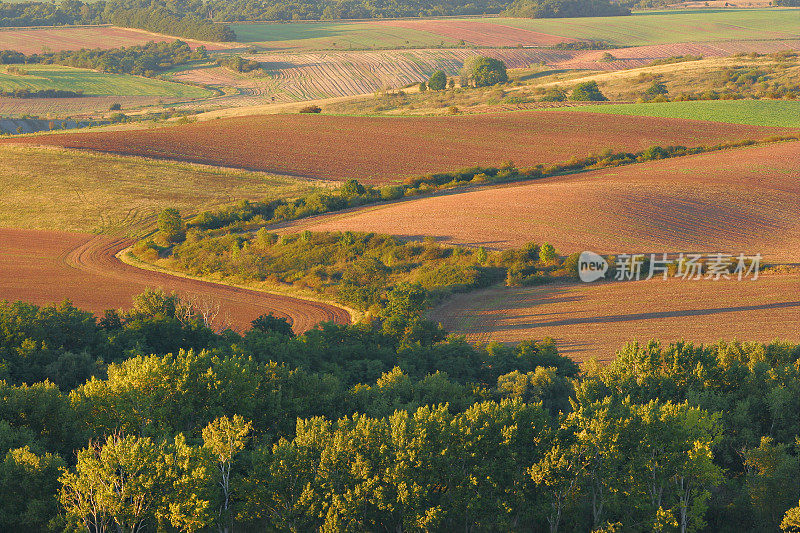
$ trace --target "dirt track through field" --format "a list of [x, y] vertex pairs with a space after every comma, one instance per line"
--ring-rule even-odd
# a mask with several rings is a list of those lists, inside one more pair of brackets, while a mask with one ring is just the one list
[[271, 312], [277, 316], [290, 318], [295, 332], [302, 332], [312, 328], [320, 322], [331, 321], [342, 324], [350, 322], [349, 312], [328, 304], [183, 278], [163, 273], [139, 269], [121, 262], [115, 255], [131, 243], [126, 239], [73, 233], [24, 230], [0, 229], [0, 299], [29, 301], [38, 304], [56, 303], [68, 299], [76, 306], [100, 314], [106, 309], [127, 308], [131, 306], [131, 297], [149, 287], [160, 287], [220, 308], [219, 325], [226, 322], [236, 329], [244, 331], [255, 317]]

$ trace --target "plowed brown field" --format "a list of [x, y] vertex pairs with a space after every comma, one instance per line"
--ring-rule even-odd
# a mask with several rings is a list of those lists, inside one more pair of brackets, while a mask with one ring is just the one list
[[743, 139], [758, 139], [782, 133], [780, 129], [686, 120], [623, 116], [610, 120], [607, 116], [550, 110], [446, 117], [410, 117], [394, 118], [309, 115], [273, 115], [229, 118], [176, 126], [138, 130], [76, 133], [13, 138], [3, 142], [49, 145], [219, 165], [325, 179], [356, 178], [369, 183], [387, 183], [400, 178], [479, 165], [499, 165], [512, 161], [521, 167], [562, 162], [574, 156], [583, 156], [606, 149], [623, 150], [640, 150], [653, 145], [679, 144], [693, 146]]
[[[685, 55], [701, 56], [705, 58], [726, 57], [746, 53], [755, 53], [766, 54], [789, 50], [800, 50], [800, 39], [787, 39], [785, 40], [732, 40], [713, 42], [697, 42], [673, 43], [622, 48], [609, 51], [586, 51], [578, 52], [570, 59], [549, 63], [555, 67], [566, 69], [620, 70], [644, 67], [656, 60]], [[616, 59], [608, 60], [603, 57], [608, 52]]]
[[78, 307], [99, 313], [107, 309], [126, 308], [130, 306], [132, 296], [141, 292], [147, 287], [158, 287], [190, 297], [194, 297], [207, 304], [220, 306], [219, 325], [226, 322], [241, 330], [248, 328], [250, 321], [262, 314], [271, 312], [277, 316], [291, 318], [295, 332], [306, 331], [322, 321], [349, 323], [350, 317], [346, 310], [327, 304], [182, 278], [140, 269], [124, 264], [114, 255], [128, 244], [126, 240], [76, 233], [0, 229], [0, 299], [28, 301], [39, 304], [48, 304], [69, 299]]
[[800, 259], [800, 142], [789, 142], [696, 155], [540, 180], [528, 183], [400, 202], [298, 221], [291, 227], [321, 231], [357, 231], [385, 233], [411, 237], [432, 236], [449, 243], [500, 248], [516, 247], [531, 241], [552, 243], [563, 254], [591, 250], [601, 253], [719, 252], [761, 254], [773, 261], [797, 263]]
[[384, 25], [424, 31], [456, 40], [461, 40], [479, 46], [515, 46], [519, 45], [536, 46], [549, 46], [564, 42], [575, 42], [575, 39], [490, 23], [470, 20], [388, 20], [377, 22]]
[[651, 339], [658, 339], [665, 343], [683, 340], [699, 343], [712, 343], [722, 340], [769, 342], [776, 339], [800, 343], [800, 274], [789, 275], [764, 275], [754, 281], [706, 281], [658, 280], [593, 284], [566, 283], [529, 288], [496, 288], [456, 296], [432, 312], [431, 318], [441, 322], [452, 333], [466, 335], [468, 340], [476, 342], [510, 342], [547, 337], [554, 338], [560, 351], [579, 362], [594, 357], [608, 362], [625, 343], [635, 340], [646, 343]]

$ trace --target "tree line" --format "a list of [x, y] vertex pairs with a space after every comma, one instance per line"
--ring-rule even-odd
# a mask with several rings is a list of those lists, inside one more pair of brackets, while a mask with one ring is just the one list
[[[0, 530], [174, 531], [239, 530], [314, 531], [455, 531], [628, 531], [798, 531], [800, 416], [800, 346], [785, 343], [629, 344], [607, 366], [589, 362], [581, 369], [548, 341], [474, 346], [423, 323], [408, 298], [398, 297], [386, 317], [350, 327], [327, 324], [298, 337], [284, 320], [264, 315], [243, 333], [209, 327], [198, 308], [158, 290], [138, 295], [130, 311], [108, 311], [100, 320], [68, 304], [40, 307], [22, 303], [0, 303]], [[402, 331], [395, 328], [391, 316], [414, 317]]]
[[84, 49], [73, 51], [68, 50], [55, 52], [27, 55], [10, 51], [0, 51], [0, 64], [55, 64], [95, 70], [116, 74], [128, 74], [151, 77], [172, 67], [191, 61], [208, 59], [208, 53], [202, 46], [192, 50], [188, 44], [179, 40], [172, 42], [150, 42], [146, 44], [112, 49]]
[[0, 2], [0, 27], [73, 25], [78, 24], [111, 24], [196, 39], [212, 41], [235, 41], [236, 35], [225, 22], [270, 20], [276, 21], [360, 19], [498, 14], [526, 17], [603, 16], [630, 14], [628, 9], [604, 0], [487, 0], [429, 0], [424, 2], [405, 0], [313, 0], [104, 0], [85, 2], [78, 0], [67, 0], [57, 4], [42, 2]]
[[621, 2], [612, 2], [608, 0], [514, 0], [502, 14], [509, 16], [527, 18], [552, 18], [575, 17], [598, 17], [631, 15], [630, 9]]
[[102, 0], [94, 2], [83, 2], [79, 0], [66, 0], [60, 3], [38, 2], [0, 2], [0, 27], [81, 25], [92, 24], [111, 24], [124, 27], [130, 27], [187, 38], [212, 41], [235, 41], [235, 34], [227, 25], [214, 23], [206, 17], [206, 8], [202, 2], [190, 0]]

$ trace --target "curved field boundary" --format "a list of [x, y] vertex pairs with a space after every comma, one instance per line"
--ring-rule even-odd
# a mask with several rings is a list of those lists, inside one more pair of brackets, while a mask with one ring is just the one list
[[57, 146], [266, 171], [278, 174], [338, 180], [352, 178], [375, 184], [391, 183], [403, 178], [479, 165], [502, 165], [512, 161], [520, 167], [555, 164], [607, 149], [633, 151], [643, 150], [653, 145], [682, 145], [695, 146], [747, 139], [760, 139], [795, 131], [781, 129], [697, 121], [627, 116], [610, 119], [605, 115], [554, 110], [538, 110], [477, 115], [424, 117], [371, 117], [297, 114], [238, 117], [151, 129], [46, 135], [11, 138], [2, 142]]
[[331, 321], [341, 324], [351, 323], [351, 316], [346, 310], [329, 304], [175, 276], [164, 273], [140, 269], [121, 262], [115, 255], [132, 243], [128, 239], [72, 233], [25, 230], [0, 229], [0, 298], [46, 304], [69, 299], [77, 306], [98, 313], [111, 308], [130, 307], [132, 296], [141, 292], [147, 287], [158, 287], [197, 299], [206, 305], [219, 306], [218, 327], [227, 324], [241, 330], [246, 329], [254, 318], [267, 313], [291, 319], [295, 332], [307, 331], [320, 322]]
[[430, 236], [451, 244], [502, 249], [521, 246], [528, 242], [551, 242], [562, 255], [590, 250], [602, 254], [635, 253], [760, 253], [771, 262], [800, 263], [800, 181], [796, 170], [800, 167], [800, 143], [796, 141], [701, 154], [544, 179], [531, 182], [378, 205], [296, 221], [289, 230], [374, 232], [412, 238]]

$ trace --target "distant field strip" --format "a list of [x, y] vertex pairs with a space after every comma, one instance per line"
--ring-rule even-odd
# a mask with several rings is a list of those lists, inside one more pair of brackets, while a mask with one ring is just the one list
[[651, 146], [680, 144], [694, 146], [746, 139], [759, 139], [795, 131], [782, 129], [647, 117], [619, 117], [614, 120], [599, 114], [566, 112], [562, 110], [536, 110], [476, 115], [425, 117], [363, 117], [301, 114], [240, 117], [204, 121], [196, 123], [138, 130], [90, 132], [10, 138], [2, 142], [50, 145], [211, 164], [323, 179], [356, 179], [377, 184], [391, 183], [403, 178], [479, 165], [502, 165], [512, 161], [520, 167], [560, 163], [576, 156], [584, 156], [607, 149], [622, 150], [642, 150]]
[[493, 23], [570, 38], [600, 40], [628, 46], [698, 41], [714, 41], [752, 39], [756, 40], [791, 39], [800, 39], [800, 9], [768, 9], [756, 9], [692, 10], [637, 13], [626, 17], [599, 17], [544, 19], [520, 19], [502, 18], [492, 19]]
[[570, 52], [550, 50], [517, 49], [497, 50], [438, 49], [434, 50], [420, 50], [349, 52], [285, 53], [259, 54], [247, 57], [260, 61], [268, 75], [257, 77], [239, 75], [225, 69], [209, 68], [182, 71], [173, 75], [174, 79], [218, 86], [231, 86], [239, 88], [251, 95], [274, 97], [278, 101], [304, 100], [365, 94], [388, 88], [397, 88], [427, 79], [433, 71], [440, 69], [451, 75], [458, 73], [467, 57], [483, 54], [501, 59], [511, 68], [520, 68], [543, 62], [559, 62], [573, 57]]
[[[726, 57], [742, 53], [756, 53], [765, 54], [791, 50], [800, 50], [800, 39], [789, 39], [785, 40], [732, 40], [708, 42], [683, 42], [622, 48], [608, 51], [590, 51], [578, 52], [574, 56], [559, 62], [550, 64], [559, 68], [601, 70], [619, 70], [646, 67], [655, 60], [687, 55], [701, 56], [705, 58]], [[616, 59], [610, 60], [603, 57], [605, 53], [609, 53]]]
[[764, 100], [735, 100], [731, 101], [700, 101], [626, 104], [612, 104], [605, 106], [586, 106], [569, 108], [569, 111], [599, 113], [619, 115], [631, 115], [702, 120], [729, 123], [765, 126], [790, 127], [800, 127], [800, 101]]
[[574, 39], [556, 36], [538, 32], [495, 24], [490, 21], [470, 20], [405, 20], [391, 20], [381, 21], [381, 24], [388, 26], [426, 31], [446, 38], [479, 46], [491, 47], [524, 45], [529, 46], [548, 46], [563, 42], [575, 41]]
[[315, 50], [324, 49], [421, 47], [454, 44], [461, 40], [479, 46], [549, 45], [574, 39], [601, 40], [624, 46], [632, 46], [697, 41], [800, 39], [800, 9], [713, 9], [638, 13], [627, 17], [604, 17], [537, 19], [524, 19], [489, 17], [481, 19], [437, 19], [390, 21], [233, 24], [233, 28], [241, 42], [262, 44], [273, 49]]
[[172, 74], [173, 80], [205, 84], [219, 88], [234, 87], [240, 92], [236, 95], [214, 100], [232, 106], [255, 105], [269, 101], [286, 102], [365, 94], [389, 88], [395, 89], [427, 79], [433, 71], [440, 69], [451, 75], [456, 75], [467, 58], [479, 54], [495, 57], [504, 61], [509, 68], [524, 68], [543, 63], [557, 69], [572, 68], [596, 70], [615, 70], [646, 66], [656, 59], [688, 54], [720, 57], [742, 52], [770, 53], [791, 48], [800, 49], [800, 40], [788, 41], [734, 41], [714, 43], [681, 43], [612, 50], [617, 60], [601, 61], [604, 51], [563, 51], [539, 48], [473, 49], [434, 49], [379, 51], [350, 51], [262, 53], [246, 57], [262, 62], [266, 74], [239, 74], [223, 68], [206, 65], [198, 68], [182, 70]]
[[389, 26], [376, 22], [301, 22], [299, 23], [248, 23], [231, 25], [240, 43], [258, 43], [273, 49], [293, 49], [297, 50], [330, 49], [346, 50], [352, 49], [422, 47], [455, 44], [459, 41], [423, 30]]
[[157, 96], [171, 98], [200, 98], [212, 95], [211, 91], [198, 87], [129, 75], [111, 74], [89, 70], [53, 65], [26, 65], [21, 68], [26, 73], [22, 75], [8, 71], [8, 67], [4, 68], [0, 65], [0, 90], [9, 91], [18, 89], [34, 91], [49, 89], [57, 89], [83, 92], [86, 96]]
[[[0, 50], [14, 50], [28, 54], [34, 54], [46, 51], [78, 50], [84, 48], [100, 48], [107, 49], [145, 44], [150, 41], [165, 42], [175, 41], [176, 37], [152, 33], [141, 30], [108, 26], [83, 26], [75, 27], [11, 28], [0, 29]], [[203, 45], [210, 49], [217, 49], [228, 48], [226, 44], [214, 43], [208, 43], [187, 39], [182, 39], [193, 47]]]
[[502, 249], [521, 246], [528, 242], [550, 242], [563, 254], [592, 250], [599, 253], [668, 253], [691, 252], [760, 253], [773, 262], [800, 263], [800, 141], [728, 150], [545, 179], [519, 184], [381, 205], [299, 221], [293, 224], [292, 230], [373, 232], [410, 237], [429, 236], [448, 243]]
[[475, 342], [516, 342], [529, 339], [554, 338], [560, 351], [579, 362], [593, 357], [608, 362], [625, 343], [636, 340], [644, 344], [651, 339], [659, 339], [665, 343], [684, 340], [696, 343], [712, 343], [722, 340], [742, 340], [768, 342], [777, 339], [800, 343], [800, 274], [763, 275], [757, 281], [707, 281], [659, 280], [601, 284], [559, 283], [527, 288], [501, 287], [455, 296], [433, 311], [430, 318], [443, 324], [447, 330]]

